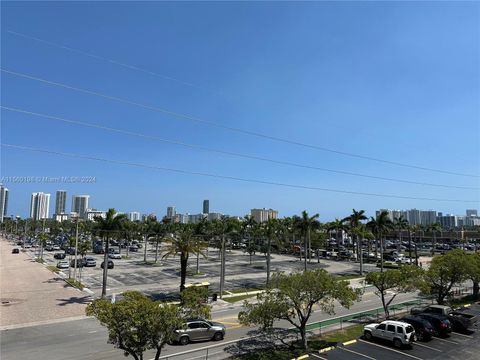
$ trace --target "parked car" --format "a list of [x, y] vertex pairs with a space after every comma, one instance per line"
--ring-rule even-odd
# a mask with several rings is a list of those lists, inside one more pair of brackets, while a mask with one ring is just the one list
[[138, 252], [139, 247], [135, 245], [133, 245], [129, 247], [129, 250], [132, 252]]
[[118, 253], [111, 253], [107, 256], [111, 259], [122, 259], [122, 256]]
[[434, 336], [438, 335], [435, 329], [429, 321], [420, 317], [412, 315], [408, 315], [400, 319], [400, 321], [408, 323], [413, 326], [418, 340], [424, 341], [429, 340]]
[[[114, 268], [114, 264], [113, 261], [109, 260], [108, 260], [107, 264], [107, 268], [109, 269], [113, 269]], [[101, 263], [101, 267], [103, 270], [104, 266], [104, 262]]]
[[413, 308], [411, 311], [412, 313], [419, 312], [436, 314], [446, 316], [450, 322], [452, 327], [452, 331], [466, 333], [473, 323], [474, 323], [478, 320], [478, 316], [469, 313], [463, 310], [454, 311], [451, 307], [443, 305], [430, 305], [423, 308]]
[[55, 253], [54, 256], [55, 259], [59, 259], [60, 260], [65, 259], [66, 255], [65, 253]]
[[58, 263], [57, 261], [57, 266], [55, 266], [59, 269], [67, 269], [69, 268], [69, 264], [68, 261], [59, 261]]
[[419, 313], [421, 314], [416, 314], [417, 316], [422, 318], [430, 322], [437, 332], [438, 336], [446, 336], [452, 331], [451, 324], [447, 317], [446, 316], [428, 313]]
[[12, 254], [19, 254], [20, 250], [17, 248], [13, 248], [12, 250]]
[[86, 267], [95, 267], [96, 265], [96, 261], [94, 257], [90, 256], [86, 256], [83, 261], [83, 265]]
[[58, 245], [53, 245], [53, 250], [56, 251], [61, 250], [60, 246]]
[[413, 326], [405, 322], [398, 321], [394, 321], [386, 320], [379, 324], [375, 323], [369, 324], [364, 327], [364, 335], [365, 339], [370, 340], [374, 338], [378, 338], [390, 341], [392, 341], [394, 346], [397, 348], [401, 348], [405, 345], [409, 345], [416, 340], [415, 330], [414, 330]]
[[226, 329], [224, 325], [220, 323], [216, 322], [209, 321], [202, 319], [191, 319], [186, 322], [184, 328], [175, 330], [175, 342], [185, 345], [192, 341], [209, 340], [213, 340], [218, 341], [223, 339], [226, 333]]

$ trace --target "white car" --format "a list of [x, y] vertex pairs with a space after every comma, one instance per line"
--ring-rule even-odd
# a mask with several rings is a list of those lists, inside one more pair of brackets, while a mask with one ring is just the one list
[[122, 256], [120, 254], [116, 253], [111, 253], [107, 256], [111, 259], [122, 259]]
[[69, 264], [68, 261], [59, 261], [57, 264], [57, 268], [60, 269], [67, 269], [69, 268]]
[[416, 337], [414, 328], [409, 324], [405, 322], [397, 321], [386, 320], [379, 324], [375, 323], [369, 324], [364, 327], [364, 335], [365, 339], [370, 340], [374, 338], [379, 338], [385, 340], [392, 341], [396, 348], [402, 348], [402, 346], [411, 344], [412, 342], [416, 341]]

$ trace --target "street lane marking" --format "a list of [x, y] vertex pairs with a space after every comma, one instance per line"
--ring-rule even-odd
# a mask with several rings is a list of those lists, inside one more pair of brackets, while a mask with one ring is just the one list
[[438, 349], [422, 344], [421, 344], [417, 342], [415, 342], [415, 346], [418, 346], [430, 349], [438, 352], [442, 352], [443, 351]]
[[355, 339], [353, 340], [347, 341], [343, 343], [344, 346], [356, 343], [358, 341]]
[[328, 347], [327, 347], [319, 350], [318, 352], [320, 353], [327, 352], [335, 348], [332, 346]]
[[376, 360], [376, 358], [371, 357], [367, 355], [357, 352], [353, 350], [342, 347], [338, 347], [338, 349], [352, 353], [369, 359], [372, 360]]
[[443, 339], [444, 338], [434, 337], [440, 341], [442, 341], [453, 344], [457, 344], [456, 345], [460, 343], [454, 341]]
[[408, 357], [410, 357], [417, 360], [423, 360], [423, 359], [410, 354], [399, 351], [382, 345], [376, 343], [370, 342], [364, 341], [366, 340], [359, 339], [359, 341], [364, 343], [367, 344], [368, 344], [392, 351]]

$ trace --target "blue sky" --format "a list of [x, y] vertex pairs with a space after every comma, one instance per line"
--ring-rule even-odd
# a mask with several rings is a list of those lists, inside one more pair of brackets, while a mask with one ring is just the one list
[[[472, 2], [408, 2], [226, 3], [34, 2], [2, 2], [1, 62], [2, 68], [197, 117], [219, 124], [352, 153], [426, 167], [479, 175], [480, 97], [480, 4]], [[370, 216], [378, 207], [431, 209], [460, 214], [467, 208], [478, 208], [479, 191], [425, 186], [376, 180], [292, 167], [212, 153], [2, 110], [1, 141], [5, 143], [199, 172], [316, 187], [414, 197], [472, 200], [478, 203], [447, 202], [375, 197], [288, 188], [189, 175], [2, 148], [1, 176], [96, 176], [95, 184], [5, 183], [10, 190], [9, 213], [27, 215], [31, 191], [52, 192], [61, 188], [72, 194], [91, 194], [91, 205], [99, 210], [114, 207], [121, 211], [153, 212], [163, 216], [168, 205], [175, 205], [180, 212], [199, 213], [203, 199], [210, 199], [211, 211], [244, 216], [252, 207], [272, 207], [285, 217], [306, 210], [319, 213], [323, 221], [348, 215], [352, 208], [367, 210]], [[326, 168], [415, 181], [479, 188], [479, 178], [456, 176], [395, 166], [271, 141], [186, 121], [162, 113], [2, 73], [1, 105], [63, 118], [88, 122], [228, 151]], [[7, 32], [25, 34], [154, 72], [147, 74]]]

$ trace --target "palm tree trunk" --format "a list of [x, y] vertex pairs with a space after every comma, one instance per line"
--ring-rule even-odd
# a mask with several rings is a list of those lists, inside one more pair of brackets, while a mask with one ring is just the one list
[[433, 231], [432, 249], [431, 253], [432, 257], [434, 256], [436, 243], [436, 231]]
[[181, 293], [185, 288], [185, 285], [187, 269], [188, 257], [187, 258], [183, 252], [181, 255], [181, 278], [180, 289]]
[[199, 258], [200, 254], [201, 253], [197, 252], [196, 257], [196, 273], [198, 276], [199, 272]]
[[307, 245], [308, 241], [307, 239], [309, 235], [309, 230], [308, 228], [307, 233], [305, 236], [304, 245], [304, 271], [307, 271]]
[[266, 282], [267, 286], [269, 284], [270, 276], [270, 251], [271, 241], [270, 237], [268, 237], [267, 248], [267, 257], [266, 261], [267, 269], [267, 277]]
[[158, 256], [159, 242], [157, 238], [156, 241], [157, 239], [156, 243], [155, 258], [155, 262], [156, 264], [158, 260]]
[[146, 264], [147, 260], [147, 248], [148, 240], [148, 236], [146, 233], [144, 236], [144, 261]]
[[380, 255], [381, 267], [381, 271], [382, 273], [384, 269], [384, 265], [383, 248], [383, 236], [381, 236], [380, 239]]
[[220, 283], [220, 297], [222, 300], [224, 289], [224, 275], [225, 267], [224, 269], [225, 251], [225, 239], [224, 235], [222, 235], [221, 246], [220, 257], [221, 255]]
[[360, 275], [363, 276], [363, 262], [362, 245], [362, 241], [358, 242], [360, 243], [359, 248], [360, 264]]
[[104, 260], [103, 274], [102, 289], [101, 298], [104, 299], [106, 295], [107, 278], [108, 264], [108, 260], [109, 242], [109, 238], [107, 234], [106, 239], [105, 247]]

